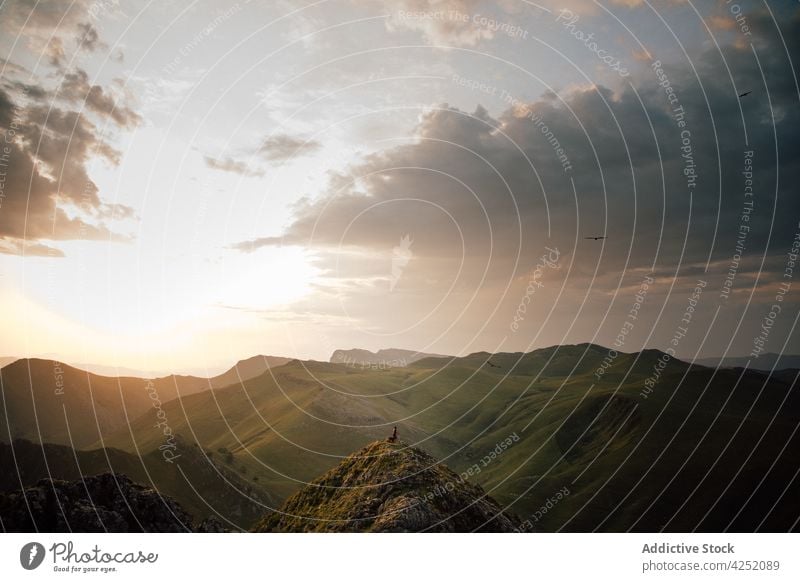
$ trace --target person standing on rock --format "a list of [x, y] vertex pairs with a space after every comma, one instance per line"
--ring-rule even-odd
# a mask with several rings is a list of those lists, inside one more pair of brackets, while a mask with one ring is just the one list
[[393, 443], [397, 441], [397, 428], [395, 425], [393, 429], [393, 434], [389, 437], [388, 441]]

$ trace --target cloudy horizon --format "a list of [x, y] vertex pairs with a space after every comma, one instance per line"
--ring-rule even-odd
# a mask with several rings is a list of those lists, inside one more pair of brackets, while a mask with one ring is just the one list
[[793, 61], [800, 53], [800, 12], [793, 2], [719, 1], [698, 6], [681, 0], [588, 2], [574, 1], [387, 0], [365, 4], [347, 0], [172, 4], [97, 0], [72, 2], [12, 0], [0, 6], [0, 288], [1, 356], [37, 356], [147, 370], [218, 370], [255, 353], [326, 360], [336, 348], [396, 348], [457, 355], [481, 351], [527, 351], [553, 345], [592, 342], [632, 352], [646, 347], [672, 351], [682, 358], [800, 352], [795, 326], [799, 315], [793, 258], [800, 249], [800, 200], [792, 192], [798, 180], [798, 83]]

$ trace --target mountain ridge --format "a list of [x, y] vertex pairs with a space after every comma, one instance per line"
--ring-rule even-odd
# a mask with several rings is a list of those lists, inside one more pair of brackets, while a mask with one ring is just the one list
[[359, 348], [338, 349], [333, 352], [329, 360], [330, 363], [342, 364], [355, 367], [371, 367], [378, 369], [405, 367], [419, 360], [426, 358], [445, 358], [449, 356], [396, 348], [380, 349], [374, 352]]
[[[289, 363], [290, 359], [270, 356], [255, 356], [239, 362], [222, 374], [211, 378], [177, 375], [171, 375], [152, 379], [126, 376], [112, 377], [92, 373], [59, 361], [30, 358], [19, 359], [0, 369], [0, 387], [3, 397], [0, 407], [0, 442], [7, 442], [14, 437], [49, 443], [68, 445], [81, 449], [101, 441], [103, 436], [111, 433], [150, 411], [155, 415], [165, 402], [242, 382], [262, 374], [269, 369]], [[86, 422], [87, 413], [91, 421]]]
[[749, 369], [769, 372], [775, 370], [800, 369], [800, 355], [790, 354], [778, 354], [771, 352], [761, 353], [757, 358], [749, 356], [735, 356], [717, 357], [699, 358], [695, 359], [695, 364], [701, 365], [713, 368], [723, 367], [728, 368], [741, 368], [748, 367]]
[[[279, 503], [356, 451], [384, 436], [397, 424], [405, 440], [423, 448], [457, 473], [488, 457], [493, 460], [473, 479], [523, 518], [531, 516], [551, 494], [570, 483], [571, 494], [543, 517], [537, 527], [544, 530], [591, 531], [657, 530], [748, 531], [764, 520], [762, 531], [786, 531], [800, 514], [800, 483], [793, 479], [793, 463], [769, 464], [800, 438], [795, 429], [800, 419], [800, 390], [795, 373], [767, 374], [763, 372], [693, 366], [657, 350], [625, 353], [590, 344], [544, 348], [527, 353], [479, 353], [459, 358], [425, 359], [403, 368], [362, 369], [340, 364], [295, 360], [245, 382], [163, 403], [163, 412], [172, 432], [210, 452], [224, 449], [235, 467]], [[105, 437], [105, 444], [131, 453], [152, 451], [163, 444], [163, 435], [153, 429], [153, 410]], [[512, 433], [519, 438], [496, 459], [490, 452]], [[725, 508], [749, 499], [748, 506], [732, 521]]]

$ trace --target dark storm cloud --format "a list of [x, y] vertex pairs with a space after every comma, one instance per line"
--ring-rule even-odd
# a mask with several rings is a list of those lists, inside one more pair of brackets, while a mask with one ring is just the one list
[[[388, 253], [406, 232], [413, 235], [415, 259], [466, 258], [463, 274], [470, 283], [518, 277], [516, 256], [527, 257], [522, 269], [549, 243], [576, 255], [575, 274], [592, 277], [599, 260], [603, 271], [616, 273], [623, 268], [648, 268], [652, 263], [674, 270], [678, 264], [720, 268], [734, 254], [743, 206], [745, 150], [753, 150], [757, 205], [750, 220], [745, 255], [780, 256], [790, 242], [797, 225], [800, 203], [792, 191], [798, 180], [798, 96], [790, 61], [768, 14], [750, 14], [758, 60], [749, 46], [733, 44], [695, 56], [691, 64], [663, 62], [663, 68], [685, 112], [686, 129], [690, 131], [690, 150], [686, 150], [666, 92], [652, 66], [633, 80], [633, 85], [615, 93], [603, 87], [576, 88], [558, 100], [551, 97], [528, 103], [508, 101], [509, 107], [494, 120], [480, 105], [472, 114], [444, 105], [426, 112], [409, 143], [372, 155], [342, 176], [333, 177], [328, 196], [302, 204], [283, 236], [258, 238], [234, 245], [243, 252], [278, 244], [296, 244], [315, 249], [326, 272], [333, 275], [343, 248]], [[800, 24], [796, 16], [782, 25], [790, 56], [797, 58]], [[598, 254], [600, 245], [585, 242], [583, 236], [607, 233], [602, 260]], [[738, 93], [753, 89], [753, 94], [740, 101]], [[419, 278], [432, 278], [433, 266]], [[685, 171], [696, 174], [693, 187]]]
[[284, 134], [267, 137], [262, 143], [258, 149], [258, 153], [267, 160], [274, 161], [282, 161], [303, 155], [319, 149], [320, 145], [317, 141], [311, 140], [306, 140], [296, 137]]

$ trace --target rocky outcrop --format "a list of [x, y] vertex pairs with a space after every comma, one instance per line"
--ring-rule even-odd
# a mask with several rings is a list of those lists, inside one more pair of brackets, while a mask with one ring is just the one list
[[[180, 532], [193, 531], [191, 517], [171, 498], [135, 483], [123, 474], [106, 473], [72, 481], [42, 479], [34, 486], [18, 491], [0, 494], [0, 521], [5, 532]], [[210, 523], [205, 531], [215, 531], [216, 525]]]
[[256, 526], [255, 531], [290, 532], [462, 532], [479, 531], [510, 532], [519, 527], [519, 518], [506, 512], [477, 485], [466, 481], [425, 452], [402, 443], [378, 441], [346, 458], [337, 466], [289, 498], [278, 511], [269, 514]]

